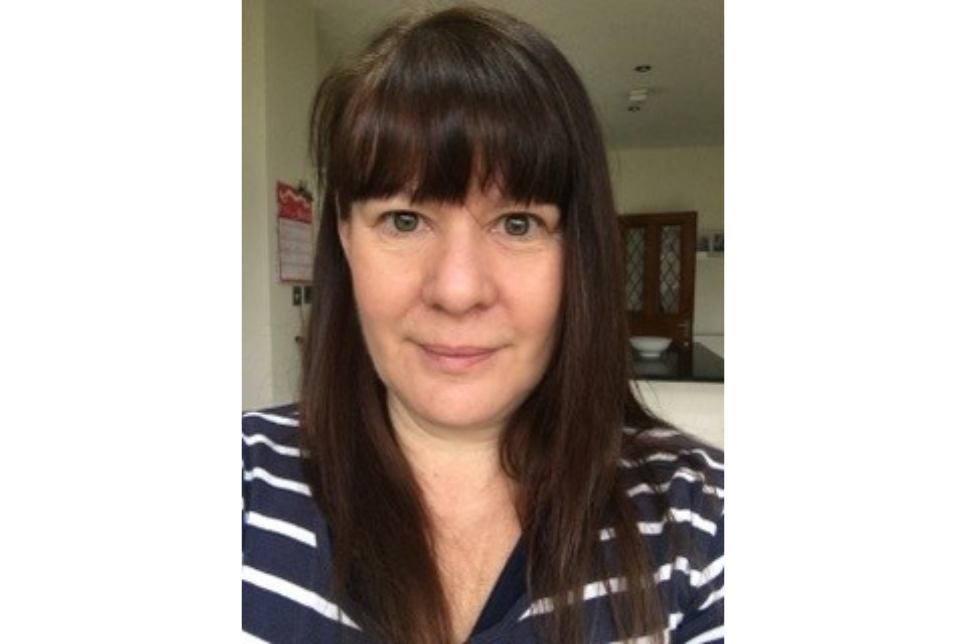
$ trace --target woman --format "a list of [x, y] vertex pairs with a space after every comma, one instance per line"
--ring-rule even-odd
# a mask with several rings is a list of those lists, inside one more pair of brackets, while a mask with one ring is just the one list
[[601, 134], [590, 101], [574, 70], [554, 46], [531, 27], [505, 14], [475, 7], [460, 7], [396, 21], [323, 81], [313, 110], [312, 141], [323, 199], [314, 278], [316, 296], [304, 352], [302, 397], [295, 415], [282, 410], [245, 415], [244, 628], [266, 641], [331, 642], [608, 642], [650, 636], [656, 641], [723, 641], [723, 477], [720, 453], [668, 428], [639, 405], [630, 387], [619, 237]]

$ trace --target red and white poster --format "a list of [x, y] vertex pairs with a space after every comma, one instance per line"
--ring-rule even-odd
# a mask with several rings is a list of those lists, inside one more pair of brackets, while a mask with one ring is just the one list
[[278, 213], [279, 278], [282, 283], [311, 283], [313, 255], [312, 209], [313, 197], [308, 191], [277, 181], [276, 190], [276, 197]]

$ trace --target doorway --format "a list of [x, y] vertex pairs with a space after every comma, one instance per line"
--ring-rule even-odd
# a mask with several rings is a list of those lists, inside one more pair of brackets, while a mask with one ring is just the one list
[[691, 346], [693, 329], [695, 272], [696, 212], [671, 212], [626, 215], [618, 218], [622, 234], [625, 274], [625, 308], [631, 335], [648, 335], [669, 337], [678, 348], [685, 349]]

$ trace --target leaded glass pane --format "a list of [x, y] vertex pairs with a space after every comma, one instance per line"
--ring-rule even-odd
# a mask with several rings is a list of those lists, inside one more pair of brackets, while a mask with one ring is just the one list
[[639, 311], [643, 310], [644, 292], [644, 270], [645, 230], [638, 228], [628, 228], [625, 246], [626, 257], [625, 264], [625, 290], [627, 311]]
[[661, 313], [672, 314], [678, 314], [680, 306], [681, 262], [681, 226], [667, 226], [661, 228], [660, 286]]

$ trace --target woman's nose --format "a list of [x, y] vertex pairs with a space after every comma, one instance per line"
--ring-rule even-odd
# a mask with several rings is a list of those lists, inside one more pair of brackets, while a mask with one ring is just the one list
[[428, 305], [454, 315], [462, 315], [490, 306], [495, 299], [497, 292], [485, 231], [481, 230], [476, 222], [463, 220], [460, 225], [451, 227], [433, 241], [435, 249], [427, 258], [423, 294]]

